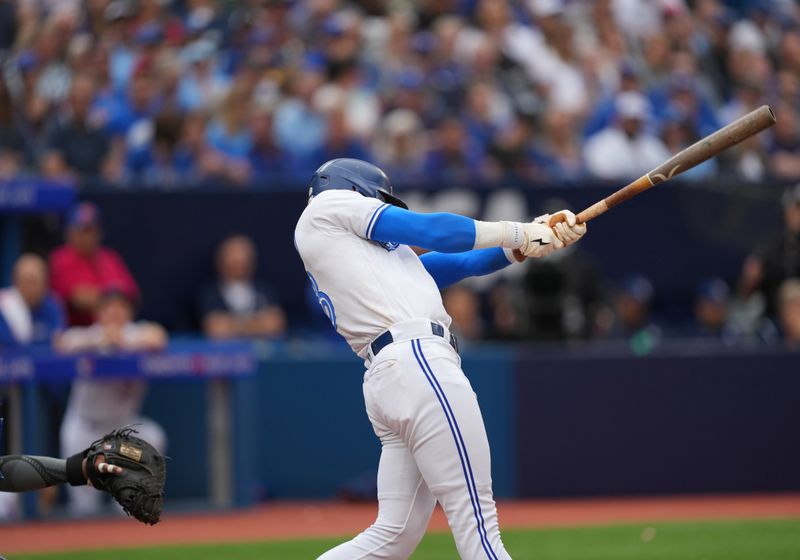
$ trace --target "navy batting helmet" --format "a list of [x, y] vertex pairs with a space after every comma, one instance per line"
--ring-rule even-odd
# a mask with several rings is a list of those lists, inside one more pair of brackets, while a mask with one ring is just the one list
[[318, 194], [327, 190], [351, 190], [371, 198], [376, 198], [392, 205], [407, 209], [407, 205], [401, 200], [393, 195], [391, 182], [385, 173], [378, 167], [366, 161], [348, 158], [341, 158], [328, 161], [318, 168], [312, 177], [309, 186], [309, 201]]

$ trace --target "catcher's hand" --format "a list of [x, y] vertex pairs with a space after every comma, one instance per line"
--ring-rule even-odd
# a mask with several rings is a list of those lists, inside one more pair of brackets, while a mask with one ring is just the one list
[[163, 498], [166, 475], [165, 458], [149, 443], [131, 434], [138, 433], [134, 428], [126, 427], [112, 432], [95, 442], [84, 452], [86, 473], [90, 483], [94, 488], [111, 493], [127, 514], [146, 524], [155, 525], [160, 519], [160, 515], [163, 508]]

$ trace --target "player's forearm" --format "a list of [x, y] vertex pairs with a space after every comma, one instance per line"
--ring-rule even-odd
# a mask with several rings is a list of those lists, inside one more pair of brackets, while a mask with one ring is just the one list
[[473, 276], [480, 276], [492, 273], [502, 269], [511, 264], [512, 258], [507, 251], [501, 248], [490, 248], [470, 251], [465, 253], [447, 254], [433, 252], [424, 254], [420, 258], [427, 271], [434, 279], [438, 287], [442, 289], [465, 278]]
[[50, 457], [44, 457], [20, 455], [0, 456], [0, 492], [26, 492], [68, 482], [67, 474], [66, 459], [58, 459]]
[[40, 489], [61, 484], [68, 483], [73, 486], [87, 485], [86, 461], [83, 453], [78, 453], [66, 459], [48, 457], [24, 455], [16, 455], [0, 456], [0, 492], [23, 492]]

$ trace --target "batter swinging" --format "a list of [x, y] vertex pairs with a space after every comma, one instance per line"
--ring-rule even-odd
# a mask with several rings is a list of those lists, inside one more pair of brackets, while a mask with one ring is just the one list
[[[361, 160], [337, 159], [323, 164], [311, 178], [308, 204], [295, 229], [295, 243], [322, 308], [334, 326], [366, 364], [363, 389], [368, 416], [382, 445], [378, 476], [379, 515], [373, 525], [351, 540], [321, 555], [320, 560], [407, 559], [421, 541], [437, 501], [443, 506], [462, 560], [510, 560], [501, 540], [491, 485], [490, 450], [476, 396], [461, 369], [456, 339], [448, 332], [451, 321], [442, 304], [439, 290], [464, 278], [494, 272], [525, 257], [543, 257], [578, 240], [587, 230], [566, 210], [567, 220], [551, 228], [546, 214], [529, 223], [483, 222], [450, 213], [425, 214], [412, 212], [393, 194], [389, 178], [377, 167]], [[418, 257], [408, 246], [418, 246], [432, 251]]]

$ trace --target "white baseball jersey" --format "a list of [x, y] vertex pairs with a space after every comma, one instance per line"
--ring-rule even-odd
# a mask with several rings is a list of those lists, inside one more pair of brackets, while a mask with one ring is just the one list
[[386, 247], [369, 239], [375, 224], [389, 205], [375, 198], [367, 198], [354, 191], [330, 190], [315, 196], [300, 217], [295, 230], [295, 245], [302, 259], [320, 304], [336, 329], [360, 357], [366, 358], [369, 344], [380, 334], [395, 324], [413, 319], [428, 319], [449, 328], [451, 321], [443, 306], [439, 289], [416, 254], [406, 245]]

